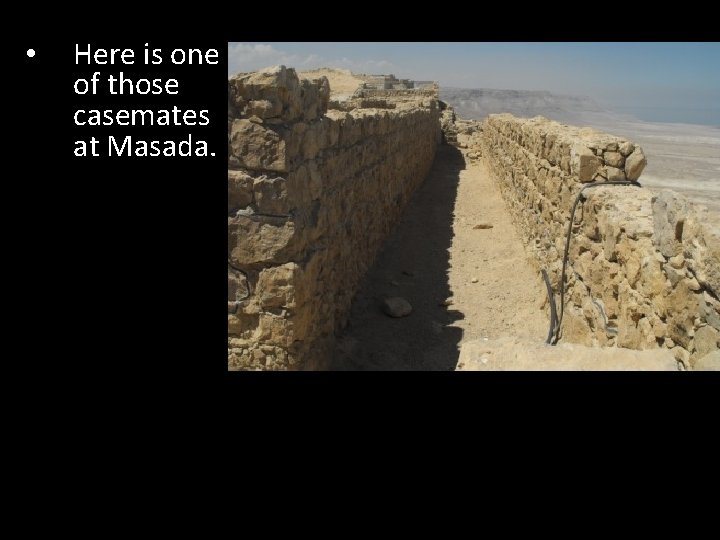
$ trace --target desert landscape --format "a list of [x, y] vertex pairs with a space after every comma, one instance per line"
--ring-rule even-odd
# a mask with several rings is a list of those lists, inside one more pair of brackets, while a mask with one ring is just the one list
[[490, 114], [507, 112], [516, 116], [528, 118], [540, 116], [566, 124], [578, 126], [588, 126], [611, 134], [625, 137], [636, 142], [642, 146], [648, 159], [648, 164], [642, 176], [642, 183], [649, 188], [660, 189], [667, 188], [682, 192], [695, 202], [708, 206], [714, 218], [720, 219], [720, 127], [675, 123], [647, 122], [603, 108], [590, 98], [586, 97], [556, 95], [549, 92], [539, 92], [507, 90], [441, 88], [440, 97], [453, 106], [459, 118], [481, 120]]

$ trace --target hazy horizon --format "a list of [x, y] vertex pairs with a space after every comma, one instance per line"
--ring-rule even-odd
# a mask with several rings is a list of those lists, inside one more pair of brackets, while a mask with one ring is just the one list
[[602, 107], [650, 122], [682, 123], [720, 126], [720, 71], [717, 67], [720, 56], [720, 43], [289, 43], [285, 42], [249, 43], [228, 43], [228, 75], [279, 64], [303, 70], [325, 67], [348, 69], [357, 73], [392, 73], [399, 77], [420, 80], [437, 80], [441, 86], [470, 89], [493, 89], [540, 91], [569, 96], [588, 96]]

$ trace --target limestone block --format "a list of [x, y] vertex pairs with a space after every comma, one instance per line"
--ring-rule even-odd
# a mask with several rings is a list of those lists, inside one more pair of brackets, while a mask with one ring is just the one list
[[254, 340], [256, 343], [260, 343], [282, 347], [291, 347], [296, 338], [294, 322], [290, 319], [273, 315], [269, 313], [262, 313], [259, 318], [259, 325]]
[[628, 141], [623, 141], [623, 142], [619, 144], [619, 146], [618, 150], [621, 155], [625, 157], [629, 156], [635, 149], [635, 145], [632, 143]]
[[[297, 122], [286, 128], [278, 129], [281, 139], [285, 142], [286, 152], [289, 162], [296, 157], [301, 156], [302, 150], [302, 145], [308, 126], [305, 122]], [[292, 167], [290, 163], [288, 163], [288, 168], [291, 169]]]
[[647, 163], [646, 158], [641, 148], [636, 147], [632, 154], [631, 154], [626, 158], [625, 167], [625, 174], [628, 180], [638, 180]]
[[238, 105], [241, 111], [246, 105], [245, 99], [238, 103], [238, 98], [237, 93], [235, 87], [235, 83], [228, 79], [228, 119], [231, 120], [239, 114]]
[[677, 269], [667, 264], [664, 268], [665, 274], [666, 272], [667, 277], [670, 282], [672, 287], [675, 287], [679, 281], [683, 280], [686, 276], [686, 273], [684, 269]]
[[260, 99], [258, 100], [252, 100], [248, 102], [244, 112], [245, 117], [255, 116], [261, 119], [267, 119], [279, 117], [281, 115], [283, 106], [282, 102], [278, 100], [272, 102], [266, 99]]
[[714, 351], [700, 358], [695, 359], [692, 364], [693, 371], [720, 371], [720, 351]]
[[659, 251], [667, 258], [673, 257], [682, 252], [682, 246], [684, 227], [689, 210], [687, 199], [678, 193], [667, 190], [663, 190], [656, 196], [652, 198], [652, 207], [654, 226], [654, 242]]
[[288, 196], [286, 180], [280, 177], [269, 178], [264, 175], [254, 179], [253, 188], [255, 204], [258, 212], [262, 214], [279, 215], [287, 215], [295, 206]]
[[688, 216], [682, 228], [682, 249], [689, 268], [702, 286], [714, 292], [716, 296], [720, 293], [720, 230], [709, 223], [705, 217], [705, 212], [693, 211]]
[[[233, 334], [232, 339], [238, 340], [242, 340], [238, 346], [244, 346], [249, 342], [256, 338], [259, 319], [257, 313], [245, 313], [245, 309], [240, 309], [235, 312], [228, 314], [228, 332]], [[245, 308], [245, 304], [241, 304], [241, 308]]]
[[296, 308], [295, 297], [295, 278], [300, 269], [296, 263], [291, 262], [279, 266], [264, 269], [259, 274], [256, 292], [258, 298], [263, 309], [279, 308], [292, 309]]
[[[303, 119], [306, 121], [311, 121], [315, 119], [324, 112], [320, 96], [321, 88], [321, 83], [317, 80], [313, 81], [305, 79], [300, 81], [302, 103]], [[323, 82], [329, 89], [329, 85], [327, 79], [323, 76]], [[325, 111], [327, 107], [325, 104]]]
[[233, 314], [228, 314], [228, 334], [239, 334], [242, 330], [239, 317]]
[[293, 258], [303, 247], [304, 236], [296, 227], [294, 221], [280, 218], [261, 218], [243, 215], [228, 219], [229, 250], [232, 259], [239, 267], [272, 263], [282, 263]]
[[704, 326], [695, 331], [694, 340], [696, 354], [698, 358], [702, 357], [714, 351], [720, 350], [720, 331], [710, 326]]
[[309, 162], [300, 165], [288, 174], [286, 185], [289, 200], [292, 201], [292, 207], [298, 209], [303, 209], [309, 207], [313, 199], [310, 192], [310, 175], [308, 169], [309, 165], [315, 162]]
[[589, 346], [593, 346], [592, 332], [588, 326], [582, 313], [577, 313], [573, 310], [566, 310], [563, 317], [562, 337], [564, 341], [571, 343], [577, 343]]
[[666, 300], [667, 308], [667, 314], [666, 321], [668, 325], [668, 336], [676, 343], [688, 350], [691, 348], [691, 341], [694, 335], [695, 318], [702, 314], [700, 307], [700, 302], [702, 295], [696, 293], [689, 289], [686, 280], [681, 280], [667, 296]]
[[304, 160], [309, 160], [315, 158], [320, 148], [320, 145], [318, 139], [318, 130], [314, 129], [312, 125], [308, 125], [308, 129], [305, 130], [301, 140], [301, 154]]
[[302, 116], [306, 104], [303, 100], [301, 85], [294, 69], [283, 66], [277, 66], [248, 74], [238, 75], [230, 79], [230, 83], [233, 87], [237, 110], [246, 116], [250, 116], [249, 107], [241, 107], [244, 103], [259, 102], [269, 102], [268, 113], [278, 117], [287, 122], [299, 120]]
[[563, 172], [567, 174], [571, 174], [571, 156], [566, 153], [562, 153], [560, 156], [560, 167]]
[[623, 280], [619, 283], [618, 290], [618, 298], [619, 314], [617, 322], [618, 334], [617, 342], [618, 346], [634, 349], [647, 349], [645, 337], [638, 327], [638, 323], [647, 313], [651, 313], [652, 308], [646, 305], [642, 296], [630, 286], [629, 280]]
[[669, 265], [673, 268], [676, 269], [680, 269], [684, 268], [685, 261], [683, 256], [684, 255], [680, 254], [678, 256], [672, 257], [668, 260]]
[[[591, 267], [593, 263], [592, 254], [588, 251], [583, 252], [581, 255], [577, 256], [578, 250], [570, 250], [575, 252], [571, 254], [574, 256], [572, 262], [572, 268], [584, 279], [589, 279], [591, 272]], [[574, 247], [582, 248], [576, 240]]]
[[616, 168], [623, 169], [625, 164], [625, 160], [621, 153], [613, 151], [606, 151], [603, 155], [604, 160], [606, 165]]
[[605, 166], [605, 176], [608, 181], [626, 181], [626, 176], [623, 170], [612, 166]]
[[654, 331], [649, 319], [647, 317], [643, 317], [638, 321], [637, 328], [638, 332], [639, 332], [642, 345], [638, 348], [642, 350], [647, 349], [656, 348], [656, 338], [654, 334]]
[[679, 346], [675, 346], [671, 351], [674, 357], [678, 363], [682, 365], [684, 370], [690, 369], [690, 353], [685, 349]]
[[242, 300], [248, 296], [249, 290], [247, 279], [244, 274], [241, 273], [228, 268], [228, 302], [236, 302]]
[[253, 202], [253, 178], [242, 171], [228, 170], [228, 213], [246, 207]]
[[720, 302], [706, 291], [703, 294], [703, 302], [701, 302], [701, 316], [708, 324], [716, 329], [720, 330]]
[[649, 320], [652, 326], [652, 331], [656, 339], [666, 338], [667, 332], [667, 324], [662, 321], [657, 315], [654, 314], [649, 317]]
[[[668, 292], [666, 285], [666, 279], [665, 275], [662, 271], [661, 263], [652, 255], [646, 255], [641, 261], [640, 274], [636, 289], [646, 297], [651, 298], [655, 296], [661, 296]], [[642, 253], [648, 252], [643, 250]]]
[[231, 128], [230, 147], [231, 156], [235, 158], [241, 166], [256, 170], [287, 171], [287, 160], [285, 148], [285, 142], [281, 137], [279, 133], [265, 126], [243, 119], [238, 119], [233, 121]]
[[589, 194], [588, 198], [596, 212], [599, 231], [601, 235], [616, 236], [616, 242], [622, 230], [626, 237], [632, 239], [649, 239], [653, 233], [653, 227], [652, 212], [649, 192], [641, 191], [631, 187], [602, 187]]

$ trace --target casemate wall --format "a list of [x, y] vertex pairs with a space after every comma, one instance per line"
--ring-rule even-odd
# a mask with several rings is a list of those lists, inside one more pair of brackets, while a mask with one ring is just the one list
[[[563, 341], [638, 349], [667, 348], [672, 350], [676, 359], [690, 370], [698, 360], [720, 349], [720, 229], [711, 222], [705, 209], [691, 205], [682, 195], [668, 190], [657, 192], [633, 186], [608, 186], [584, 190], [585, 200], [578, 205], [574, 222], [566, 272], [567, 285], [561, 335]], [[548, 271], [554, 291], [558, 293], [571, 208], [581, 187], [587, 183], [611, 180], [638, 180], [646, 163], [642, 149], [630, 141], [591, 130], [562, 125], [542, 118], [522, 119], [508, 114], [490, 115], [475, 140], [500, 186], [509, 208], [538, 267]]]
[[336, 331], [346, 324], [352, 296], [414, 190], [420, 185], [428, 173], [441, 137], [437, 96], [424, 91], [414, 96], [407, 92], [394, 101], [393, 95], [381, 95], [383, 108], [366, 108], [360, 100], [339, 110], [328, 110], [330, 90], [326, 77], [313, 80], [299, 79], [295, 70], [283, 67], [235, 76], [228, 80], [228, 369], [300, 370], [326, 367]]

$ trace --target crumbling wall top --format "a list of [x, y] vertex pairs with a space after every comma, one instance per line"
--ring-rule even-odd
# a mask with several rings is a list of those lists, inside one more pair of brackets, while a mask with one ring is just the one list
[[294, 69], [283, 66], [276, 66], [258, 72], [237, 74], [228, 80], [229, 116], [236, 118], [250, 118], [255, 117], [269, 124], [302, 121], [311, 121], [326, 112], [330, 93], [330, 87], [327, 78], [323, 76], [316, 79], [300, 79]]

